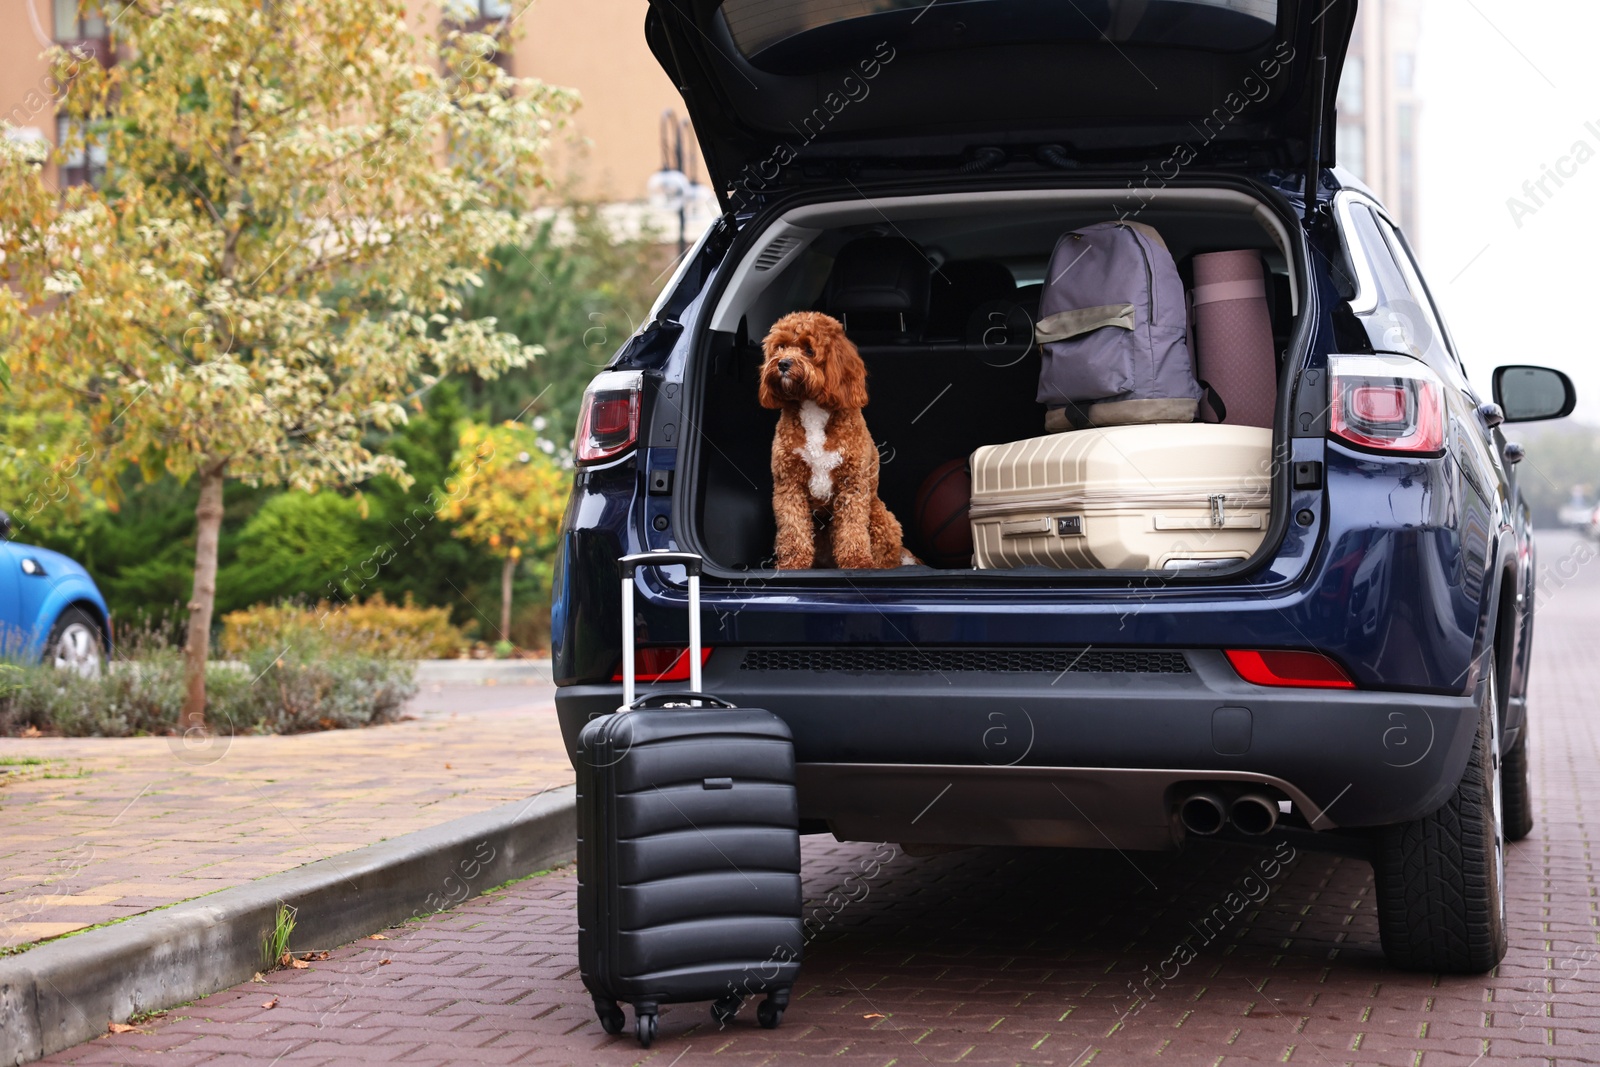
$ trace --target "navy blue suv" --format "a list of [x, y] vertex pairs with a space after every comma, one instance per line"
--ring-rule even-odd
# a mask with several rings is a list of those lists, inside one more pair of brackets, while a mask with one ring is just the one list
[[[1522, 365], [1497, 370], [1492, 400], [1475, 392], [1405, 238], [1381, 204], [1335, 160], [1333, 106], [1355, 0], [989, 0], [800, 4], [770, 0], [655, 0], [645, 23], [651, 49], [682, 92], [726, 212], [684, 260], [651, 314], [586, 393], [577, 445], [579, 467], [558, 553], [553, 616], [557, 711], [570, 752], [583, 722], [620, 704], [621, 555], [658, 548], [704, 557], [705, 687], [722, 698], [783, 716], [795, 736], [804, 831], [927, 846], [1010, 845], [1167, 850], [1199, 835], [1337, 849], [1371, 858], [1386, 957], [1403, 968], [1481, 973], [1505, 954], [1505, 843], [1529, 833], [1527, 678], [1536, 568], [1505, 423], [1562, 417], [1573, 409], [1572, 383], [1557, 371]], [[1033, 321], [1050, 251], [1060, 233], [1107, 219], [1134, 219], [1157, 228], [1182, 269], [1201, 251], [1257, 249], [1267, 269], [1278, 373], [1268, 533], [1255, 555], [1185, 569], [1124, 571], [917, 565], [882, 571], [774, 570], [769, 452], [776, 414], [757, 404], [759, 339], [779, 316], [802, 307], [847, 314], [870, 372], [868, 424], [881, 451], [881, 494], [922, 559], [934, 559], [911, 516], [928, 473], [983, 446], [1041, 434]], [[672, 687], [688, 676], [686, 594], [681, 568], [645, 576], [635, 615], [640, 679]], [[840, 248], [876, 235], [918, 248], [929, 276], [897, 259], [831, 277]]]

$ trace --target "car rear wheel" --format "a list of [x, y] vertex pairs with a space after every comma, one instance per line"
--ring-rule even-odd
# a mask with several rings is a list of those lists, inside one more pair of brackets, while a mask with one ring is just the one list
[[1385, 955], [1392, 965], [1409, 970], [1465, 974], [1482, 974], [1501, 962], [1507, 947], [1504, 816], [1496, 678], [1491, 667], [1485, 687], [1478, 733], [1465, 773], [1449, 801], [1435, 813], [1379, 831], [1374, 857], [1380, 935]]
[[44, 660], [58, 669], [70, 671], [86, 677], [98, 677], [104, 668], [105, 652], [98, 621], [80, 608], [67, 608], [56, 621], [45, 647]]
[[1504, 834], [1507, 841], [1520, 841], [1530, 833], [1534, 825], [1528, 757], [1528, 721], [1525, 717], [1516, 743], [1504, 753], [1501, 772], [1504, 815]]

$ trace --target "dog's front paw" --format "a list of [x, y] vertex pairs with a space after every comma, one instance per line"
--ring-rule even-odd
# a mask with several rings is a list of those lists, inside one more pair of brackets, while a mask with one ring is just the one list
[[786, 550], [780, 548], [776, 554], [776, 570], [797, 570], [810, 569], [814, 563], [814, 550], [808, 550], [797, 548]]

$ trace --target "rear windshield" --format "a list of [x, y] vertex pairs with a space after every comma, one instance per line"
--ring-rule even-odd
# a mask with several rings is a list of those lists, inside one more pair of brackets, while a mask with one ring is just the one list
[[1043, 40], [1082, 41], [1168, 45], [1218, 51], [1241, 51], [1256, 48], [1274, 38], [1280, 0], [725, 0], [720, 8], [736, 46], [749, 59], [780, 58], [791, 63], [809, 54], [822, 61], [833, 48], [888, 39], [897, 49], [926, 50]]

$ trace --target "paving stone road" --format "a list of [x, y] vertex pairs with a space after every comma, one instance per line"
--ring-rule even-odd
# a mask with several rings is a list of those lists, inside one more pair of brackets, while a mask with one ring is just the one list
[[[305, 970], [278, 972], [142, 1024], [141, 1029], [78, 1046], [49, 1062], [85, 1064], [603, 1064], [788, 1063], [803, 1060], [847, 1064], [1328, 1064], [1439, 1065], [1600, 1063], [1600, 885], [1595, 876], [1589, 804], [1600, 800], [1594, 708], [1600, 680], [1600, 564], [1561, 537], [1541, 545], [1545, 581], [1532, 697], [1537, 828], [1510, 852], [1511, 951], [1495, 974], [1471, 979], [1407, 974], [1386, 967], [1378, 945], [1370, 868], [1361, 860], [1301, 850], [1270, 871], [1266, 851], [1204, 842], [1177, 855], [976, 850], [912, 859], [891, 848], [808, 838], [804, 846], [806, 894], [821, 916], [790, 1011], [778, 1031], [760, 1030], [746, 1012], [725, 1030], [712, 1023], [703, 1004], [663, 1008], [659, 1040], [648, 1052], [601, 1032], [576, 974], [572, 872], [566, 869], [524, 881], [429, 919], [341, 949]], [[1208, 927], [1204, 921], [1233, 889], [1251, 892], [1259, 901]], [[1181, 968], [1168, 961], [1186, 939], [1197, 955]], [[1130, 989], [1154, 973], [1149, 997], [1141, 1002]]]

